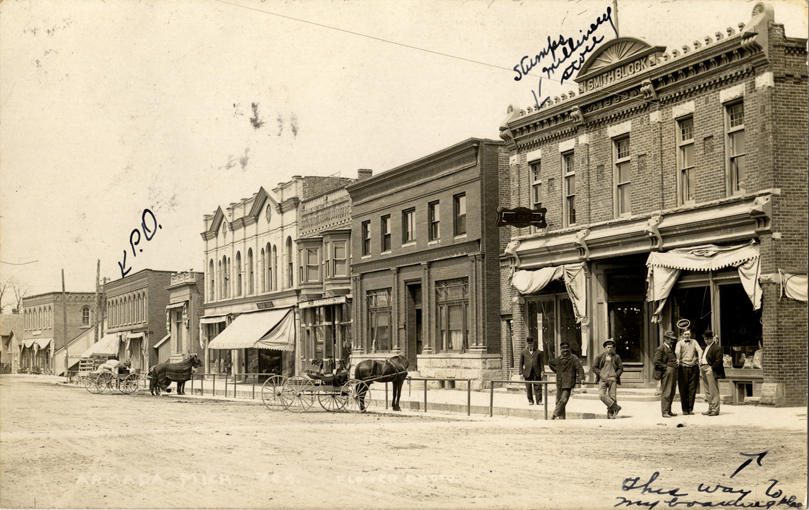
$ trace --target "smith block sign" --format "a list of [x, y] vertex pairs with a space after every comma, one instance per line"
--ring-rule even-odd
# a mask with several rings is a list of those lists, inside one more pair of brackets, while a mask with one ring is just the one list
[[545, 219], [546, 208], [534, 210], [523, 207], [519, 207], [514, 209], [507, 209], [499, 206], [496, 211], [498, 216], [496, 226], [503, 226], [508, 225], [523, 228], [534, 225], [538, 228], [546, 228], [547, 226]]

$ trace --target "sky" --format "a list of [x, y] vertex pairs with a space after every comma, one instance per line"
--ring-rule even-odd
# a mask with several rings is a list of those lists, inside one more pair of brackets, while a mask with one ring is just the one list
[[[0, 281], [13, 276], [28, 286], [30, 295], [61, 290], [62, 269], [67, 291], [94, 291], [97, 260], [104, 278], [119, 279], [121, 262], [134, 273], [143, 269], [203, 270], [203, 216], [297, 175], [356, 177], [357, 169], [369, 168], [378, 174], [471, 137], [497, 139], [509, 103], [524, 108], [534, 104], [542, 76], [540, 98], [578, 89], [571, 79], [560, 85], [561, 70], [549, 76], [537, 67], [517, 82], [514, 67], [524, 55], [536, 55], [552, 38], [580, 38], [608, 11], [620, 34], [675, 49], [750, 19], [755, 2], [742, 0], [618, 0], [617, 16], [612, 0], [288, 0], [18, 0], [0, 2]], [[806, 0], [775, 0], [775, 18], [791, 37], [808, 37]], [[617, 37], [609, 22], [598, 24], [588, 42], [596, 48]], [[150, 240], [142, 236], [144, 209], [152, 211], [159, 229], [146, 214]], [[135, 257], [129, 243], [133, 229], [142, 230]]]

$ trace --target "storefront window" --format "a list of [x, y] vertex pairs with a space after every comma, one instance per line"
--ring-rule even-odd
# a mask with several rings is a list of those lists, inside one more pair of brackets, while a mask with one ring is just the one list
[[752, 304], [741, 284], [736, 285], [723, 285], [719, 287], [721, 318], [721, 343], [725, 357], [730, 356], [729, 360], [733, 368], [761, 368], [761, 366], [754, 366], [753, 357], [762, 342], [762, 325], [760, 321], [760, 312], [754, 311]]
[[527, 315], [526, 321], [530, 335], [534, 338], [543, 354], [543, 363], [547, 363], [549, 359], [556, 357], [559, 352], [559, 346], [562, 341], [567, 341], [570, 345], [571, 352], [581, 358], [582, 352], [581, 327], [576, 321], [571, 301], [567, 293], [557, 292], [565, 288], [562, 283], [555, 282], [545, 287], [550, 291], [558, 291], [552, 294], [545, 294], [531, 299], [526, 306]]
[[624, 362], [642, 362], [642, 310], [643, 302], [635, 302], [609, 303], [609, 332], [616, 345], [616, 352]]
[[438, 336], [440, 343], [441, 352], [461, 352], [466, 348], [468, 335], [467, 317], [468, 299], [468, 287], [466, 278], [440, 282], [436, 282], [436, 291], [438, 318]]
[[370, 352], [387, 352], [391, 350], [391, 334], [390, 330], [391, 318], [391, 289], [382, 289], [384, 290], [368, 291], [367, 295], [369, 319], [369, 332]]

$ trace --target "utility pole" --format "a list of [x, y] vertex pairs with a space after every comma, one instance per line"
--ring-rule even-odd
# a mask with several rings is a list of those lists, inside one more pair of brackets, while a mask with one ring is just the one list
[[99, 302], [99, 290], [100, 268], [100, 258], [97, 262], [97, 273], [95, 291], [95, 304], [94, 317], [95, 321], [94, 328], [94, 344], [99, 341], [99, 308], [100, 310]]
[[617, 37], [620, 37], [619, 29], [618, 12], [618, 0], [613, 0], [613, 12], [612, 16]]
[[62, 291], [63, 313], [63, 333], [65, 352], [65, 375], [68, 383], [70, 381], [69, 374], [68, 351], [67, 326], [67, 304], [65, 288], [64, 268], [61, 272], [62, 278]]

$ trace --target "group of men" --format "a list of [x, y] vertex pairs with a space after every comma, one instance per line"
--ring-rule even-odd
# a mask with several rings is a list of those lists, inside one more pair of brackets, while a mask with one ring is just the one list
[[[691, 330], [685, 329], [675, 347], [676, 335], [671, 331], [664, 332], [664, 343], [656, 350], [654, 358], [654, 378], [661, 381], [661, 405], [663, 418], [668, 418], [678, 415], [670, 410], [678, 382], [683, 415], [693, 415], [694, 403], [700, 379], [703, 383], [709, 408], [703, 415], [714, 416], [719, 415], [720, 401], [718, 380], [725, 377], [723, 363], [722, 349], [714, 340], [711, 330], [707, 330], [703, 335], [707, 347], [703, 350], [695, 339], [691, 339]], [[615, 350], [616, 344], [611, 338], [602, 343], [605, 350], [595, 358], [591, 369], [596, 375], [600, 399], [607, 408], [608, 419], [614, 419], [621, 409], [617, 402], [617, 386], [624, 369], [622, 360]], [[573, 388], [584, 381], [585, 375], [578, 357], [571, 353], [569, 342], [560, 343], [560, 355], [548, 361], [548, 366], [556, 375], [556, 403], [552, 419], [565, 419], [565, 409]], [[533, 382], [542, 380], [544, 372], [542, 359], [532, 337], [527, 337], [526, 348], [521, 354], [519, 367], [525, 381], [529, 405], [542, 404], [542, 393], [539, 385]]]
[[722, 349], [716, 342], [711, 330], [706, 330], [703, 334], [706, 346], [703, 350], [696, 340], [692, 338], [692, 332], [688, 329], [683, 329], [679, 340], [671, 330], [664, 332], [664, 343], [655, 351], [654, 362], [655, 367], [654, 378], [661, 381], [661, 409], [663, 418], [670, 418], [678, 415], [670, 410], [678, 385], [683, 415], [693, 415], [695, 399], [700, 380], [702, 380], [709, 409], [701, 414], [708, 416], [719, 416], [720, 400], [718, 380], [725, 377]]
[[[578, 357], [571, 353], [569, 342], [563, 341], [560, 345], [560, 355], [548, 361], [548, 366], [556, 375], [556, 405], [551, 419], [566, 419], [565, 411], [572, 389], [584, 380], [584, 372]], [[544, 370], [540, 352], [536, 347], [532, 337], [527, 337], [526, 342], [526, 349], [521, 353], [520, 367], [526, 386], [529, 405], [542, 404], [542, 393], [539, 385], [528, 381], [539, 381], [543, 379]], [[614, 403], [615, 414], [621, 409]], [[610, 418], [614, 417], [610, 411]]]

